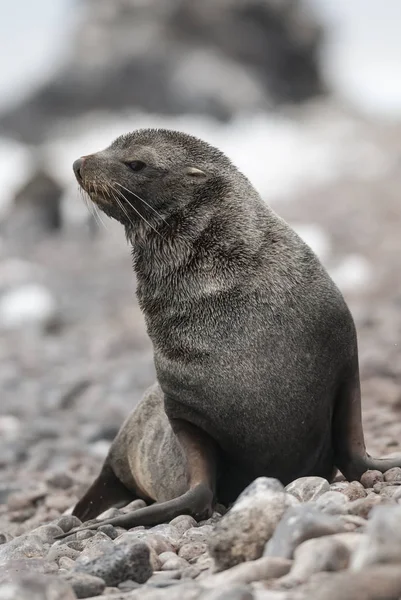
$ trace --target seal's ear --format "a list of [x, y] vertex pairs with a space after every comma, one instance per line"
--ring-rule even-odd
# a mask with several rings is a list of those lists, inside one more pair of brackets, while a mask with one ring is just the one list
[[196, 167], [190, 166], [186, 166], [184, 169], [184, 174], [192, 179], [200, 180], [202, 179], [206, 179], [208, 176], [206, 172]]

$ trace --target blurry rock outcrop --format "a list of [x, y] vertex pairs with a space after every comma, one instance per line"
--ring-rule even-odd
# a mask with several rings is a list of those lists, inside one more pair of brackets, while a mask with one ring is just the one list
[[49, 127], [60, 118], [74, 117], [86, 111], [101, 110], [141, 109], [162, 114], [196, 113], [210, 115], [222, 120], [228, 119], [239, 111], [265, 110], [282, 103], [298, 103], [321, 93], [322, 86], [317, 57], [320, 40], [320, 28], [301, 0], [203, 0], [199, 2], [186, 0], [81, 0], [85, 14], [78, 27], [72, 52], [63, 69], [50, 81], [20, 105], [12, 109], [0, 119], [0, 131], [29, 142], [41, 142]]
[[45, 236], [60, 230], [62, 225], [61, 200], [63, 189], [56, 180], [39, 167], [20, 188], [15, 195], [6, 218], [2, 224], [1, 231], [7, 241], [12, 245], [14, 241], [19, 245], [31, 244], [41, 239]]

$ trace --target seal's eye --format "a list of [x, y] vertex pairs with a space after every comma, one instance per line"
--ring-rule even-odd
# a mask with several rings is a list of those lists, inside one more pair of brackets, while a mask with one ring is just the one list
[[127, 164], [130, 168], [132, 170], [136, 172], [140, 171], [145, 168], [146, 164], [144, 162], [137, 160], [127, 163]]

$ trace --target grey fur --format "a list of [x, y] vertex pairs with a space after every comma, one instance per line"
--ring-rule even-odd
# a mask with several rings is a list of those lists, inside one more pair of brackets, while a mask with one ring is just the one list
[[[368, 467], [384, 470], [401, 462], [373, 460], [366, 454], [361, 424], [357, 345], [354, 323], [344, 299], [312, 251], [285, 222], [268, 207], [244, 175], [220, 151], [191, 136], [166, 130], [142, 130], [120, 137], [106, 150], [89, 156], [79, 163], [81, 184], [105, 212], [123, 224], [132, 249], [138, 297], [153, 346], [158, 383], [127, 420], [112, 447], [107, 463], [126, 487], [151, 500], [161, 501], [175, 497], [185, 492], [185, 462], [168, 419], [186, 420], [209, 434], [218, 444], [217, 498], [224, 503], [230, 502], [257, 476], [277, 477], [285, 484], [300, 476], [317, 475], [331, 479], [337, 466], [349, 478], [359, 478]], [[143, 170], [134, 173], [127, 163], [139, 160], [147, 164]], [[142, 472], [138, 474], [128, 457], [139, 456]]]

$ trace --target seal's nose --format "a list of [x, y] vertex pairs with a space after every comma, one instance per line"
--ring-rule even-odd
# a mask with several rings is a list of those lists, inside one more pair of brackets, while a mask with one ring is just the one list
[[73, 165], [73, 169], [76, 177], [79, 182], [82, 182], [82, 169], [84, 161], [84, 158], [80, 158], [74, 161]]

